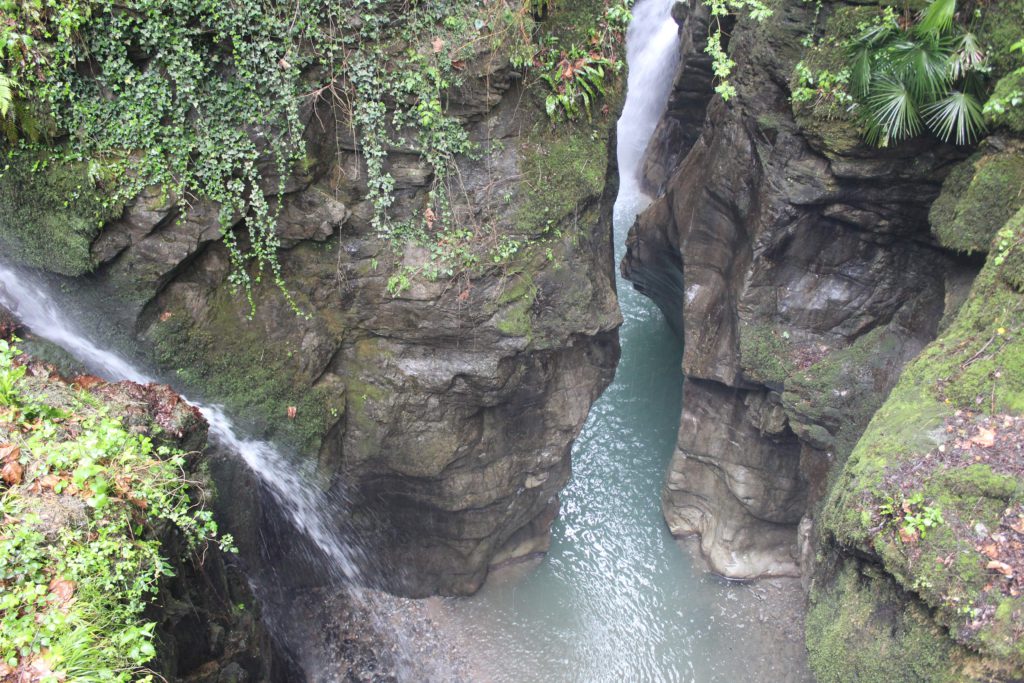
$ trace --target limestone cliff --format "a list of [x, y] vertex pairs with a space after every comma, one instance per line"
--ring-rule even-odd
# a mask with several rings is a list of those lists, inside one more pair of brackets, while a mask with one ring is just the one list
[[[462, 255], [472, 267], [438, 268], [434, 252], [451, 246], [386, 240], [374, 226], [366, 158], [344, 102], [324, 97], [303, 110], [308, 159], [287, 181], [278, 227], [282, 276], [303, 315], [297, 315], [271, 283], [256, 287], [255, 317], [231, 289], [229, 253], [220, 240], [217, 205], [194, 201], [186, 212], [156, 187], [133, 199], [98, 231], [85, 224], [68, 256], [83, 256], [87, 269], [63, 265], [52, 270], [82, 276], [72, 287], [98, 293], [105, 314], [152, 346], [158, 363], [204, 400], [223, 402], [253, 432], [291, 446], [298, 457], [317, 459], [318, 486], [351, 499], [348, 523], [379, 554], [382, 584], [410, 594], [467, 593], [478, 589], [490, 565], [544, 551], [560, 490], [569, 476], [569, 451], [592, 403], [611, 379], [618, 358], [617, 313], [610, 238], [610, 212], [615, 186], [607, 142], [619, 95], [610, 73], [607, 98], [588, 121], [553, 126], [546, 113], [541, 81], [511, 67], [508, 51], [488, 40], [466, 40], [472, 54], [459, 62], [462, 83], [444, 93], [445, 108], [456, 116], [480, 152], [457, 158], [452, 175], [462, 228], [474, 235], [476, 251]], [[436, 180], [416, 144], [390, 142], [385, 163], [395, 183], [390, 213], [396, 225], [423, 216]], [[31, 191], [7, 184], [0, 192], [7, 202], [29, 202]], [[597, 16], [600, 2], [575, 2], [570, 10]], [[47, 226], [68, 206], [40, 206]], [[47, 268], [32, 250], [23, 250], [22, 261]]]

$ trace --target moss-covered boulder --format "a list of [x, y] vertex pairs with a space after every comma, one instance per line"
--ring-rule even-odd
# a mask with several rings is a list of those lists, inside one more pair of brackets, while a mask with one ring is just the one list
[[826, 566], [848, 567], [851, 555], [868, 559], [876, 568], [853, 582], [846, 569], [819, 575], [807, 629], [808, 644], [817, 670], [827, 680], [892, 681], [884, 668], [870, 669], [871, 674], [858, 675], [859, 655], [848, 666], [833, 658], [837, 627], [870, 633], [875, 627], [860, 614], [886, 611], [886, 585], [898, 588], [900, 610], [914, 610], [923, 620], [911, 648], [905, 641], [905, 629], [880, 629], [867, 652], [907, 650], [933, 662], [925, 675], [905, 680], [1011, 680], [1024, 674], [1024, 632], [1018, 627], [1024, 614], [1021, 579], [1024, 574], [1024, 474], [1019, 460], [1024, 438], [1024, 295], [1014, 283], [1021, 277], [1014, 257], [1024, 242], [1024, 209], [1020, 209], [998, 232], [1006, 238], [991, 254], [969, 297], [948, 329], [909, 365], [887, 401], [875, 415], [832, 488], [821, 518]]
[[90, 252], [91, 245], [105, 222], [120, 215], [124, 205], [104, 195], [91, 177], [88, 163], [62, 160], [58, 157], [5, 149], [0, 151], [0, 229], [0, 244], [3, 248], [5, 258], [21, 264], [69, 276], [81, 275], [92, 270], [96, 264]]
[[990, 139], [971, 158], [954, 168], [945, 181], [942, 193], [932, 206], [930, 213], [930, 221], [934, 233], [943, 246], [968, 253], [988, 251], [994, 235], [1024, 203], [1024, 155], [1020, 144], [1011, 140]]

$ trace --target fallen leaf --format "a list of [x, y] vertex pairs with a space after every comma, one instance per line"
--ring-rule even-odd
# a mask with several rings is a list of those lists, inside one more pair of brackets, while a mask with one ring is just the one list
[[22, 482], [24, 471], [22, 466], [16, 461], [13, 461], [5, 463], [0, 470], [0, 478], [6, 483], [11, 486], [19, 485]]
[[1012, 578], [1014, 574], [1013, 568], [1009, 565], [1003, 562], [996, 560], [991, 560], [986, 564], [986, 569], [990, 570], [994, 570], [1007, 577]]
[[53, 489], [58, 485], [60, 481], [59, 477], [53, 474], [49, 474], [40, 478], [39, 483], [42, 488]]
[[288, 406], [287, 411], [287, 415], [289, 419], [294, 419], [297, 414], [297, 406]]
[[466, 289], [459, 293], [459, 294], [457, 298], [459, 301], [464, 302], [469, 299], [469, 289]]
[[901, 540], [908, 545], [912, 545], [916, 543], [918, 539], [918, 535], [915, 530], [907, 528], [900, 528], [898, 533]]
[[970, 442], [984, 448], [992, 447], [994, 445], [995, 437], [994, 431], [980, 426], [977, 434], [969, 439]]
[[173, 316], [173, 312], [169, 310], [165, 310], [160, 314], [159, 318], [160, 322], [165, 322]]
[[439, 38], [433, 38], [432, 45], [434, 53], [438, 53], [441, 52], [445, 44], [443, 40]]
[[101, 378], [91, 375], [78, 375], [72, 382], [73, 387], [79, 390], [90, 390], [103, 383]]
[[0, 446], [0, 462], [10, 462], [18, 459], [20, 455], [20, 447], [14, 444], [8, 443]]
[[999, 555], [999, 550], [997, 545], [991, 541], [987, 543], [983, 544], [979, 550], [983, 554], [991, 559], [996, 559]]
[[451, 62], [452, 67], [457, 70], [464, 70], [466, 67], [466, 61], [459, 59]]
[[63, 605], [69, 602], [74, 596], [76, 588], [76, 584], [71, 581], [59, 578], [55, 578], [50, 581], [48, 587], [50, 592], [56, 597], [59, 604]]

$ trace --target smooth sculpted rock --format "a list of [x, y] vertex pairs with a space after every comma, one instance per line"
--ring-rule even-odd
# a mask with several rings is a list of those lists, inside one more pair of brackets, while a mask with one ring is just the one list
[[725, 575], [760, 576], [799, 576], [799, 549], [793, 529], [803, 515], [808, 490], [800, 469], [800, 442], [787, 426], [784, 412], [776, 397], [774, 402], [763, 392], [730, 388], [714, 382], [694, 380], [687, 382], [677, 453], [672, 460], [664, 491], [664, 514], [673, 535], [700, 534], [701, 548], [714, 568]]
[[[422, 224], [438, 183], [446, 183], [459, 236], [438, 233], [429, 239], [389, 238], [374, 227], [366, 159], [343, 101], [315, 97], [303, 111], [308, 157], [288, 179], [278, 224], [280, 270], [299, 315], [270, 281], [255, 286], [255, 315], [230, 286], [230, 255], [220, 239], [219, 206], [196, 200], [184, 214], [177, 200], [154, 187], [136, 198], [90, 242], [95, 273], [68, 289], [98, 289], [107, 312], [152, 345], [158, 363], [203, 400], [222, 403], [256, 436], [273, 438], [316, 466], [315, 485], [350, 501], [338, 523], [363, 539], [377, 565], [365, 574], [389, 588], [413, 595], [474, 592], [491, 565], [543, 552], [570, 467], [570, 448], [594, 400], [611, 380], [618, 357], [617, 329], [621, 321], [614, 289], [610, 215], [616, 188], [607, 142], [621, 95], [609, 77], [607, 106], [594, 112], [593, 122], [552, 124], [545, 112], [544, 91], [511, 68], [507, 48], [476, 37], [459, 56], [460, 82], [441, 98], [467, 130], [477, 152], [454, 158], [447, 178], [435, 178], [413, 131], [389, 131], [385, 167], [394, 179], [393, 202], [388, 210], [394, 229]], [[244, 240], [246, 225], [240, 216], [234, 226]], [[295, 580], [310, 581], [304, 569], [295, 569]], [[277, 188], [272, 167], [267, 189]]]
[[[701, 534], [701, 546], [715, 571], [734, 578], [798, 574], [799, 523], [822, 494], [828, 468], [846, 456], [875, 409], [894, 384], [904, 363], [933, 338], [946, 306], [955, 307], [977, 267], [937, 248], [928, 230], [928, 212], [951, 165], [965, 153], [933, 142], [910, 143], [882, 151], [861, 145], [852, 122], [815, 116], [791, 104], [789, 82], [802, 51], [801, 38], [812, 30], [815, 8], [800, 2], [783, 2], [763, 25], [742, 18], [731, 33], [730, 52], [738, 62], [731, 79], [738, 94], [727, 102], [712, 96], [701, 42], [690, 35], [706, 22], [700, 2], [688, 2], [675, 13], [682, 22], [680, 73], [671, 105], [658, 128], [663, 146], [650, 146], [645, 167], [647, 186], [659, 194], [630, 231], [621, 271], [637, 289], [654, 299], [683, 338], [684, 406], [678, 444], [664, 495], [666, 517], [674, 534]], [[852, 9], [826, 3], [820, 20], [830, 22]]]

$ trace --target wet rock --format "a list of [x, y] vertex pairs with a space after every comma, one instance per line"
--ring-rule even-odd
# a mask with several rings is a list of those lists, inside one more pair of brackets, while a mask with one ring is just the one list
[[[342, 106], [328, 97], [304, 110], [308, 157], [286, 185], [278, 226], [281, 271], [291, 302], [267, 279], [255, 288], [255, 316], [230, 283], [231, 258], [220, 240], [219, 207], [199, 200], [183, 215], [175, 199], [152, 187], [137, 197], [91, 242], [90, 257], [99, 267], [86, 285], [97, 289], [119, 326], [134, 330], [152, 348], [159, 364], [198, 396], [226, 405], [251, 434], [275, 439], [298, 460], [315, 462], [313, 485], [352, 502], [338, 523], [366, 538], [382, 560], [370, 573], [390, 588], [415, 595], [472, 592], [481, 585], [490, 565], [543, 551], [560, 492], [568, 477], [570, 449], [592, 403], [611, 379], [618, 356], [617, 328], [621, 321], [614, 292], [610, 216], [616, 185], [606, 142], [618, 106], [613, 87], [606, 107], [588, 123], [551, 127], [542, 99], [513, 73], [506, 53], [475, 40], [458, 85], [444, 96], [447, 108], [462, 119], [481, 154], [456, 159], [453, 224], [467, 233], [469, 256], [455, 254], [456, 264], [437, 259], [445, 241], [396, 244], [379, 234], [373, 223], [365, 160]], [[396, 183], [390, 217], [396, 225], [422, 223], [436, 179], [412, 130], [391, 134], [387, 166]], [[260, 515], [237, 516], [243, 528]], [[300, 568], [301, 581], [313, 580]]]
[[948, 147], [927, 142], [878, 151], [860, 144], [850, 122], [833, 121], [826, 127], [793, 110], [787, 85], [813, 17], [813, 8], [785, 2], [763, 26], [741, 21], [731, 35], [737, 97], [727, 102], [711, 97], [703, 59], [699, 3], [690, 3], [675, 13], [682, 22], [682, 58], [672, 102], [647, 153], [647, 185], [662, 192], [631, 229], [621, 272], [656, 302], [684, 339], [683, 369], [687, 382], [679, 441], [664, 496], [666, 516], [675, 534], [701, 533], [702, 547], [716, 570], [735, 578], [798, 573], [797, 524], [823, 492], [824, 479], [833, 462], [844, 458], [908, 360], [935, 335], [948, 291], [958, 281], [943, 274], [964, 272], [968, 281], [975, 270], [936, 248], [929, 233], [927, 213], [951, 165], [964, 154]]

